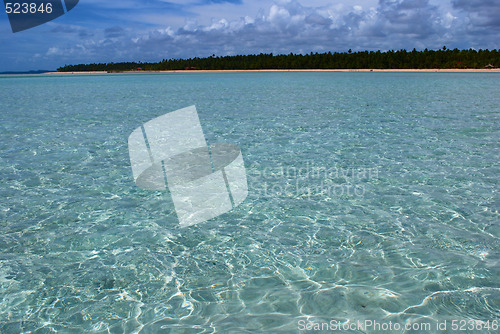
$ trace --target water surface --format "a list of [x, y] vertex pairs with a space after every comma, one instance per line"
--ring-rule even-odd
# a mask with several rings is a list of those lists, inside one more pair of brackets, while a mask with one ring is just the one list
[[[1, 76], [0, 83], [0, 333], [299, 333], [301, 323], [350, 322], [370, 320], [407, 324], [459, 320], [491, 321], [500, 319], [500, 202], [499, 195], [500, 101], [498, 73], [177, 73], [173, 74], [46, 76]], [[196, 104], [207, 141], [239, 144], [247, 167], [249, 194], [244, 203], [230, 212], [194, 227], [180, 228], [168, 192], [141, 190], [134, 185], [127, 150], [127, 136], [141, 124], [159, 115]], [[369, 328], [350, 332], [375, 332]]]

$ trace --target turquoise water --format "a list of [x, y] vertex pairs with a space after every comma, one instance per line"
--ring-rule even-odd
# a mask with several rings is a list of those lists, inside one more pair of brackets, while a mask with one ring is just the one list
[[[477, 326], [500, 319], [500, 114], [499, 73], [190, 73], [168, 74], [61, 76], [0, 76], [0, 333], [334, 333], [313, 326], [338, 321], [346, 325], [368, 320], [405, 325], [432, 324], [431, 330], [388, 330], [387, 333], [440, 332], [435, 323], [447, 321], [447, 333], [453, 333], [451, 322], [475, 320]], [[126, 139], [135, 128], [155, 117], [195, 103], [207, 141], [235, 143], [241, 148], [247, 171], [249, 191], [247, 199], [235, 209], [208, 222], [180, 229], [168, 192], [140, 190], [133, 182]], [[346, 333], [381, 333], [375, 329], [351, 327]], [[497, 332], [476, 327], [472, 332]]]

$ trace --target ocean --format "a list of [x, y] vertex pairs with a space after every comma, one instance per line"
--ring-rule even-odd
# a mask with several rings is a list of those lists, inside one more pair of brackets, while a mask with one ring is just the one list
[[[444, 333], [498, 333], [500, 314], [500, 73], [433, 73], [237, 72], [233, 73], [193, 73], [0, 76], [0, 333]], [[240, 147], [247, 175], [248, 195], [244, 202], [225, 214], [193, 226], [180, 227], [169, 191], [140, 190], [133, 181], [127, 141], [131, 132], [153, 118], [195, 104], [207, 143], [233, 143]]]

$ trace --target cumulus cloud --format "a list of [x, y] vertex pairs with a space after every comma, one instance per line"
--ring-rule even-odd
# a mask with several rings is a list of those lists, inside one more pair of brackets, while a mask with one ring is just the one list
[[468, 31], [473, 33], [476, 32], [481, 33], [485, 28], [494, 30], [498, 33], [500, 30], [500, 2], [496, 0], [452, 0], [453, 7], [466, 13], [468, 19], [466, 22]]
[[219, 18], [206, 25], [197, 24], [196, 21], [189, 21], [183, 26], [176, 28], [171, 27], [154, 29], [135, 36], [125, 35], [110, 42], [110, 35], [94, 44], [89, 45], [109, 54], [116, 54], [125, 47], [129, 52], [132, 59], [153, 59], [217, 55], [269, 52], [278, 53], [322, 51], [344, 51], [350, 48], [356, 50], [373, 49], [426, 48], [435, 48], [452, 41], [447, 33], [455, 24], [453, 15], [444, 12], [427, 0], [380, 0], [376, 8], [365, 9], [359, 5], [350, 6], [329, 4], [324, 6], [310, 7], [294, 1], [278, 1], [252, 18], [248, 16], [233, 20]]

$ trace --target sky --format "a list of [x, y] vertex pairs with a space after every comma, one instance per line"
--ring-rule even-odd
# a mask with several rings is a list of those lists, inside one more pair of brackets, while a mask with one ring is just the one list
[[3, 7], [0, 15], [0, 71], [54, 70], [58, 67], [71, 64], [131, 61], [157, 62], [163, 59], [265, 53], [281, 54], [337, 51], [390, 50], [405, 49], [409, 50], [438, 49], [442, 47], [464, 49], [500, 49], [500, 0], [269, 0], [80, 0], [78, 5], [66, 14], [52, 21], [25, 31], [13, 33]]

